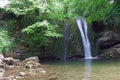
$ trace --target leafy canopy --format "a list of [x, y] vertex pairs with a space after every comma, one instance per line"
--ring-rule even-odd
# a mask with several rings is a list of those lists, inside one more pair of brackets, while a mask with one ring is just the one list
[[15, 49], [14, 38], [10, 37], [7, 30], [6, 30], [2, 28], [0, 30], [0, 53], [1, 53], [5, 54], [10, 52], [8, 51], [11, 51], [14, 47]]
[[[26, 44], [29, 45], [29, 48], [34, 48], [39, 49], [40, 47], [45, 45], [49, 43], [50, 42], [49, 39], [51, 38], [55, 38], [62, 37], [62, 35], [61, 34], [57, 32], [57, 24], [50, 21], [52, 20], [49, 20], [53, 17], [48, 17], [52, 15], [50, 12], [51, 9], [51, 12], [53, 7], [49, 7], [49, 4], [52, 4], [51, 1], [43, 0], [18, 0], [20, 1], [16, 0], [11, 0], [11, 3], [7, 6], [5, 8], [6, 11], [13, 14], [17, 17], [16, 20], [18, 24], [19, 28], [20, 27], [19, 29], [21, 29], [23, 37], [24, 37], [22, 41]], [[58, 11], [57, 9], [56, 12]]]

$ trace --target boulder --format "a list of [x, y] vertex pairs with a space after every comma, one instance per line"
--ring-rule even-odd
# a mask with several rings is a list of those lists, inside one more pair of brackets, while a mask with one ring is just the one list
[[4, 58], [1, 60], [5, 63], [9, 65], [13, 65], [14, 61], [13, 62], [14, 59], [10, 57], [6, 58]]
[[41, 64], [39, 63], [37, 63], [33, 61], [28, 61], [24, 63], [26, 68], [28, 69], [32, 69], [40, 67]]
[[37, 74], [41, 75], [42, 74], [46, 74], [46, 72], [43, 68], [40, 68], [36, 69]]
[[2, 54], [0, 54], [0, 59], [3, 59], [4, 57], [4, 55]]
[[119, 58], [120, 56], [120, 44], [118, 44], [114, 46], [109, 49], [108, 49], [103, 52], [104, 53], [99, 56], [103, 57], [108, 58]]
[[0, 68], [3, 68], [5, 64], [4, 63], [0, 58]]
[[15, 67], [15, 65], [8, 65], [6, 64], [4, 68], [6, 69], [4, 70], [13, 70]]
[[110, 31], [105, 33], [100, 37], [99, 37], [98, 41], [98, 45], [100, 50], [108, 49], [114, 46], [119, 43], [120, 43], [120, 32], [116, 31], [112, 32], [114, 31]]
[[3, 77], [4, 73], [5, 75], [5, 70], [1, 68], [0, 69], [0, 78]]
[[14, 65], [18, 66], [23, 65], [21, 61], [18, 59], [13, 59], [13, 65]]
[[36, 56], [32, 57], [30, 57], [25, 59], [25, 62], [29, 61], [33, 61], [34, 62], [39, 63], [39, 58]]

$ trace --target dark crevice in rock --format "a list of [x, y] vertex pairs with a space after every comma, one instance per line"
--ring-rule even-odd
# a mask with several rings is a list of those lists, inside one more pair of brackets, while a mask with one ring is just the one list
[[116, 45], [119, 44], [120, 44], [120, 42], [116, 42], [116, 43], [110, 45], [100, 46], [99, 45], [99, 50], [103, 50], [111, 48]]
[[67, 58], [67, 59], [72, 60], [77, 60], [85, 57], [83, 55], [75, 54], [77, 55], [72, 55], [68, 57]]

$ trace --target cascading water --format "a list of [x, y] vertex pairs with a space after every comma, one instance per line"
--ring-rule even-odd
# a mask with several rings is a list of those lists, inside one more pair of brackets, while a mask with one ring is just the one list
[[68, 23], [66, 21], [64, 28], [64, 43], [63, 52], [64, 56], [63, 54], [63, 60], [66, 61], [67, 55], [67, 49], [68, 37]]
[[77, 23], [79, 30], [80, 31], [83, 43], [84, 51], [85, 55], [85, 59], [91, 59], [92, 58], [91, 53], [91, 49], [90, 44], [87, 33], [88, 32], [87, 29], [87, 24], [85, 20], [83, 19], [77, 19]]

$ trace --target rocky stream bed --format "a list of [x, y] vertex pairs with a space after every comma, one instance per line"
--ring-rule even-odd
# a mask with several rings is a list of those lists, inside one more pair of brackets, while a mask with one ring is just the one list
[[[50, 74], [46, 72], [43, 68], [43, 67], [39, 62], [38, 56], [37, 58], [36, 56], [34, 57], [26, 58], [25, 60], [21, 61], [18, 59], [14, 59], [10, 57], [4, 58], [4, 56], [0, 54], [0, 80], [57, 80], [57, 78], [55, 74], [56, 73], [50, 73]], [[45, 68], [45, 65], [44, 66]]]

